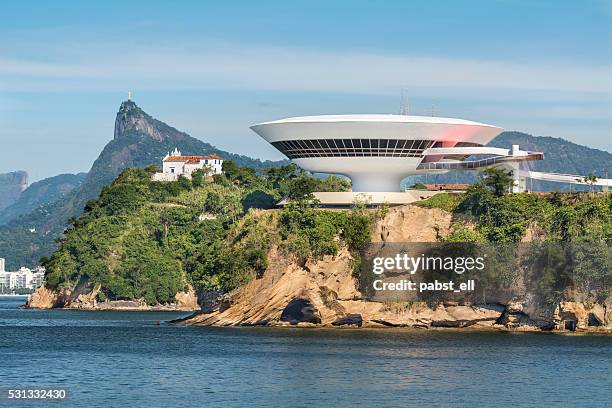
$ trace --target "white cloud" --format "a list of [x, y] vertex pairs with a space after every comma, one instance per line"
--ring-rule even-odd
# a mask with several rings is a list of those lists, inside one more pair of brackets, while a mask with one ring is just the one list
[[[351, 52], [249, 46], [223, 43], [214, 45], [170, 47], [166, 46], [150, 47], [145, 46], [113, 48], [112, 44], [84, 44], [78, 47], [66, 45], [64, 49], [44, 49], [44, 58], [0, 57], [0, 88], [6, 91], [31, 90], [62, 90], [67, 91], [116, 90], [134, 87], [144, 90], [199, 89], [238, 89], [375, 94], [396, 94], [401, 87], [423, 89], [433, 87], [446, 90], [447, 95], [463, 90], [475, 92], [525, 90], [531, 92], [580, 93], [595, 93], [608, 96], [612, 94], [612, 69], [608, 67], [578, 66], [573, 64], [538, 62], [523, 64], [502, 61], [455, 59], [451, 58]], [[30, 50], [29, 55], [37, 55], [36, 50]]]
[[[341, 51], [256, 46], [218, 42], [202, 44], [158, 44], [154, 46], [124, 42], [98, 42], [91, 40], [80, 43], [23, 41], [11, 46], [0, 39], [0, 92], [124, 92], [129, 89], [139, 92], [150, 91], [217, 90], [303, 92], [327, 93], [331, 95], [350, 94], [364, 101], [371, 95], [399, 97], [400, 88], [407, 88], [415, 103], [415, 114], [427, 114], [430, 102], [436, 104], [436, 112], [441, 115], [462, 117], [497, 124], [505, 128], [563, 137], [609, 150], [609, 130], [612, 125], [612, 68], [604, 66], [581, 65], [573, 61], [535, 61], [524, 63], [479, 59], [465, 59], [369, 52]], [[211, 141], [229, 149], [245, 153], [243, 141], [238, 142], [251, 122], [298, 112], [295, 107], [283, 106], [259, 113], [261, 118], [254, 117], [253, 106], [240, 110], [241, 122], [212, 115], [202, 124], [202, 113], [194, 113], [194, 134], [207, 135]], [[342, 109], [360, 109], [358, 105], [322, 105], [311, 102], [306, 109], [312, 113], [346, 112]], [[0, 100], [0, 121], [14, 105]], [[182, 129], [189, 121], [184, 118], [177, 126]]]

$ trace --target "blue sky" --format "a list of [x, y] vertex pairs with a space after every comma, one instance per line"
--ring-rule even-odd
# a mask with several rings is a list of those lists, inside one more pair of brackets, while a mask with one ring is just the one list
[[114, 116], [130, 89], [134, 99], [146, 112], [222, 149], [274, 160], [282, 156], [247, 128], [253, 123], [296, 115], [343, 113], [398, 113], [401, 89], [407, 89], [411, 114], [435, 115], [466, 118], [538, 135], [555, 136], [608, 151], [612, 151], [612, 1], [494, 1], [197, 1], [61, 2], [26, 1], [3, 3], [0, 15], [0, 172], [24, 169], [34, 180], [66, 172], [87, 171], [105, 144], [112, 139]]

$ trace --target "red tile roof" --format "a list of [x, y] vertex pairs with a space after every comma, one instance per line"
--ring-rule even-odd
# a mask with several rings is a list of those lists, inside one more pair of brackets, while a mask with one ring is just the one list
[[446, 183], [444, 184], [424, 184], [427, 190], [431, 191], [440, 190], [467, 190], [470, 186], [470, 184], [460, 184]]
[[168, 162], [183, 162], [192, 164], [199, 163], [201, 159], [202, 160], [209, 159], [218, 159], [223, 160], [220, 156], [214, 155], [209, 155], [205, 156], [170, 156], [166, 157], [163, 161]]

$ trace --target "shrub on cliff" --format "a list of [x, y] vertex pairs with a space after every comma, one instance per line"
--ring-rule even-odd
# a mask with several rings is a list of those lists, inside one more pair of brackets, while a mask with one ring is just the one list
[[282, 211], [279, 223], [279, 227], [283, 243], [283, 247], [286, 251], [295, 255], [302, 261], [311, 256], [318, 257], [325, 255], [336, 255], [339, 248], [340, 242], [344, 242], [350, 250], [356, 253], [364, 249], [369, 244], [374, 215], [358, 209], [350, 211], [331, 211], [312, 208], [306, 208], [297, 203], [289, 203]]
[[455, 193], [439, 193], [426, 200], [417, 203], [418, 206], [426, 208], [439, 208], [446, 211], [451, 212], [455, 211], [457, 207], [461, 201], [460, 195]]
[[[422, 207], [442, 209], [446, 211], [472, 215], [477, 223], [475, 232], [489, 242], [520, 242], [529, 228], [548, 241], [571, 242], [575, 241], [612, 242], [612, 201], [610, 195], [564, 194], [559, 193], [546, 195], [538, 194], [500, 194], [501, 190], [487, 185], [491, 183], [487, 178], [470, 187], [465, 194], [457, 194], [441, 193], [417, 204]], [[455, 236], [447, 239], [461, 239], [460, 234], [468, 231], [454, 231]], [[472, 239], [477, 237], [465, 237]]]
[[[495, 252], [489, 258], [487, 270], [478, 275], [481, 288], [495, 288], [510, 284], [516, 271], [524, 270], [528, 281], [539, 302], [552, 310], [564, 296], [566, 290], [570, 288], [600, 303], [612, 293], [612, 259], [609, 254], [612, 241], [612, 198], [608, 195], [555, 193], [546, 195], [540, 194], [499, 194], [504, 190], [488, 186], [484, 181], [470, 187], [466, 193], [456, 197], [454, 202], [449, 194], [439, 194], [419, 204], [424, 207], [435, 207], [458, 213], [468, 214], [474, 217], [475, 228], [471, 229], [460, 223], [456, 223], [452, 226], [450, 234], [443, 238], [443, 242], [479, 243], [478, 250], [482, 253], [488, 251], [486, 243], [495, 243], [489, 249]], [[531, 243], [520, 245], [529, 229]], [[484, 301], [486, 293], [482, 291], [480, 301]]]

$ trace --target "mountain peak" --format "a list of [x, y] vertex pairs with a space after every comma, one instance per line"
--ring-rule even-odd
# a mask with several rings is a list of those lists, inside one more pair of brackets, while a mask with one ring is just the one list
[[116, 117], [114, 135], [115, 140], [122, 138], [125, 135], [132, 133], [140, 133], [159, 141], [163, 140], [164, 136], [159, 130], [155, 119], [147, 114], [133, 101], [128, 99], [128, 100], [122, 102]]
[[122, 102], [120, 106], [119, 112], [129, 112], [133, 110], [140, 109], [136, 104], [135, 102], [129, 99], [127, 100]]

